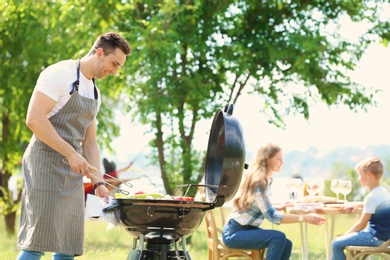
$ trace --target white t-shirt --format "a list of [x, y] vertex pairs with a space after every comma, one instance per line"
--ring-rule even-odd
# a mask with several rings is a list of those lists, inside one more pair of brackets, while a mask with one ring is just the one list
[[367, 229], [372, 235], [379, 239], [383, 241], [387, 241], [390, 237], [390, 228], [389, 224], [390, 212], [390, 194], [384, 187], [379, 186], [369, 191], [371, 192], [365, 196], [364, 201], [364, 208], [363, 213], [369, 213], [373, 215], [371, 215]]
[[[67, 103], [71, 96], [70, 93], [73, 88], [73, 84], [77, 78], [77, 61], [73, 60], [64, 60], [50, 66], [43, 70], [40, 75], [37, 81], [34, 91], [39, 91], [56, 101], [56, 103], [52, 110], [49, 112], [48, 117], [49, 118], [55, 114]], [[93, 81], [86, 78], [80, 71], [79, 83], [79, 87], [78, 92], [81, 96], [92, 99], [95, 99], [94, 92], [94, 85]], [[97, 88], [98, 96], [98, 106], [100, 109], [101, 101], [100, 91]]]
[[379, 205], [380, 206], [384, 201], [390, 202], [390, 194], [386, 189], [381, 186], [378, 186], [369, 192], [364, 199], [364, 208], [363, 213], [375, 214], [376, 211]]

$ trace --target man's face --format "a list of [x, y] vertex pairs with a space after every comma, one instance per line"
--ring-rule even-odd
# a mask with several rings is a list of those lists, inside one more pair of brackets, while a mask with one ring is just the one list
[[97, 68], [95, 72], [95, 77], [100, 79], [104, 78], [110, 74], [115, 75], [119, 69], [123, 66], [126, 60], [126, 56], [124, 52], [119, 48], [117, 48], [114, 52], [108, 55], [105, 55], [102, 49], [98, 49], [96, 53], [98, 59], [98, 63]]

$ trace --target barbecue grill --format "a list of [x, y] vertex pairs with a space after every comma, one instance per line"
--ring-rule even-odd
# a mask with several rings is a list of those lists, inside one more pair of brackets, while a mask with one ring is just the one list
[[232, 115], [234, 106], [231, 104], [226, 106], [224, 110], [218, 109], [214, 117], [210, 132], [206, 157], [205, 174], [205, 184], [186, 184], [178, 186], [176, 190], [185, 190], [185, 194], [192, 188], [203, 189], [205, 197], [203, 201], [194, 201], [174, 200], [172, 196], [166, 195], [160, 198], [116, 198], [113, 204], [103, 210], [106, 212], [114, 212], [118, 221], [133, 237], [133, 244], [127, 260], [154, 259], [158, 260], [173, 259], [191, 259], [186, 247], [186, 238], [196, 230], [202, 222], [205, 212], [221, 206], [235, 195], [239, 186], [244, 168], [246, 168], [245, 159], [245, 147], [242, 129], [240, 123]]

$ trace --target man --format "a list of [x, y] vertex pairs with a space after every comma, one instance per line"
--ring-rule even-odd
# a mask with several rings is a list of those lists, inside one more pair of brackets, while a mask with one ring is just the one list
[[83, 253], [84, 229], [84, 202], [83, 175], [91, 178], [97, 196], [104, 198], [108, 201], [109, 192], [104, 183], [102, 174], [96, 171], [90, 173], [88, 167], [92, 166], [100, 170], [100, 153], [96, 137], [96, 116], [101, 102], [100, 93], [95, 84], [95, 78], [101, 79], [111, 74], [116, 74], [118, 69], [123, 66], [127, 56], [131, 51], [129, 43], [117, 33], [107, 33], [99, 36], [87, 55], [78, 60], [67, 60], [59, 62], [46, 68], [40, 75], [31, 98], [27, 113], [26, 124], [32, 131], [33, 135], [23, 158], [23, 172], [24, 176], [18, 239], [18, 247], [22, 250], [17, 258], [21, 260], [26, 259], [30, 260], [39, 259], [47, 252], [54, 252], [53, 259], [71, 259]]

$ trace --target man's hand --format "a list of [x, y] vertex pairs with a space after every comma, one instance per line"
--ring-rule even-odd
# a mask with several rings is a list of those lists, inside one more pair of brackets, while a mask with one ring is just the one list
[[110, 193], [106, 186], [104, 185], [99, 185], [95, 190], [95, 195], [101, 198], [104, 198], [106, 203], [109, 203], [109, 198], [107, 197], [111, 194]]
[[88, 167], [89, 164], [83, 156], [77, 153], [74, 153], [73, 155], [67, 158], [69, 164], [73, 172], [74, 172], [83, 176], [90, 178], [90, 173]]

